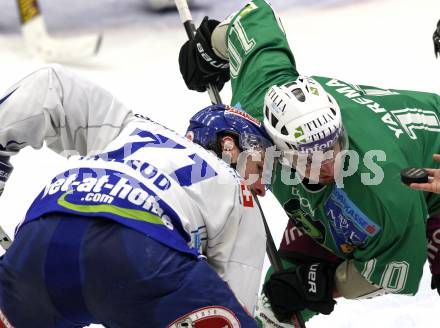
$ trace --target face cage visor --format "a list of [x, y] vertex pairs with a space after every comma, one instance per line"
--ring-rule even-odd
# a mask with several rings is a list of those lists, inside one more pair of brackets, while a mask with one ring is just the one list
[[239, 147], [241, 151], [252, 151], [254, 150], [259, 151], [264, 150], [274, 145], [273, 144], [273, 143], [265, 137], [253, 134], [247, 133], [242, 133], [239, 137]]
[[[281, 157], [281, 163], [285, 164], [291, 167], [295, 167], [294, 163], [303, 163], [310, 164], [314, 161], [319, 161], [320, 163], [324, 163], [331, 160], [334, 160], [336, 154], [329, 154], [328, 152], [336, 149], [338, 144], [340, 148], [340, 151], [348, 150], [348, 137], [344, 128], [341, 128], [339, 135], [328, 147], [316, 150], [311, 150], [303, 151], [293, 150], [283, 151]], [[331, 156], [331, 158], [328, 157]]]

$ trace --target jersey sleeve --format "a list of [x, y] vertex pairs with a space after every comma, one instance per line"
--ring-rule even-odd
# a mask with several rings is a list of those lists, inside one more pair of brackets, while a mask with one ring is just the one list
[[280, 85], [295, 79], [298, 75], [294, 58], [290, 50], [288, 42], [280, 20], [269, 4], [263, 0], [255, 0], [250, 2], [233, 17], [227, 33], [227, 43], [230, 62], [231, 82], [233, 95], [231, 105], [239, 107], [258, 119], [262, 120], [264, 97], [268, 89], [273, 85]]
[[423, 272], [423, 267], [426, 260], [426, 222], [427, 214], [422, 193], [408, 188], [401, 184], [397, 175], [391, 173], [396, 171], [396, 167], [384, 167], [385, 178], [382, 184], [372, 187], [377, 189], [374, 197], [369, 197], [368, 193], [364, 193], [365, 212], [377, 222], [381, 228], [380, 232], [364, 247], [360, 247], [354, 253], [354, 263], [358, 271], [370, 282], [382, 288], [389, 293], [414, 295], [417, 291]]
[[[216, 191], [217, 199], [222, 199], [216, 204], [211, 204], [210, 217], [206, 220], [208, 236], [207, 251], [208, 262], [229, 286], [248, 311], [253, 312], [259, 289], [265, 252], [265, 244], [266, 238], [261, 216], [249, 190], [236, 183], [231, 194], [231, 185], [218, 185]], [[222, 197], [218, 196], [223, 190], [229, 194]], [[226, 217], [216, 219], [220, 215]], [[233, 200], [232, 204], [227, 200]]]
[[9, 89], [0, 101], [0, 155], [10, 156], [27, 146], [39, 149], [46, 142], [48, 147], [58, 153], [69, 155], [77, 153], [83, 155], [104, 149], [119, 133], [131, 115], [131, 111], [118, 101], [108, 92], [93, 83], [80, 79], [59, 65], [54, 65], [36, 71], [23, 79]]

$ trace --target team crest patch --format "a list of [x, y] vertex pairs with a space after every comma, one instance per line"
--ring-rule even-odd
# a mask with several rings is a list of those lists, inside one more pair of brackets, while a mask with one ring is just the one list
[[0, 328], [14, 328], [14, 327], [8, 320], [2, 311], [0, 309]]
[[217, 306], [210, 306], [208, 307], [200, 308], [179, 318], [166, 328], [239, 328], [241, 327], [240, 323], [234, 313], [228, 309], [223, 307]]

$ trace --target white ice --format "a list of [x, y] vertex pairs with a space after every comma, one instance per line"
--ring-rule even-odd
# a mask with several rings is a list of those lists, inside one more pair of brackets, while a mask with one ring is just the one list
[[[394, 88], [430, 91], [440, 93], [440, 60], [435, 60], [431, 38], [436, 23], [440, 16], [440, 0], [401, 0], [359, 1], [354, 5], [323, 8], [319, 10], [288, 10], [280, 13], [300, 72], [304, 74], [328, 76], [355, 83]], [[93, 59], [71, 67], [77, 73], [107, 88], [135, 111], [149, 116], [180, 132], [184, 132], [190, 115], [209, 104], [208, 95], [188, 91], [180, 77], [177, 62], [179, 48], [186, 38], [183, 28], [154, 28], [138, 27], [105, 31], [105, 39], [101, 54]], [[358, 301], [339, 300], [335, 310], [330, 316], [317, 316], [306, 325], [312, 328], [344, 327], [367, 328], [376, 327], [384, 328], [439, 327], [440, 296], [429, 288], [430, 278], [429, 270], [425, 266], [425, 272], [417, 296], [386, 296], [370, 300]], [[58, 170], [64, 159], [44, 148], [40, 150], [26, 149], [12, 159], [15, 170], [0, 201], [0, 223], [11, 236], [33, 199]], [[21, 38], [16, 35], [0, 36], [0, 90], [5, 90], [10, 84], [45, 63], [27, 55]], [[270, 195], [263, 202], [277, 245], [287, 219], [280, 207]], [[226, 102], [231, 98], [227, 85], [221, 95]]]

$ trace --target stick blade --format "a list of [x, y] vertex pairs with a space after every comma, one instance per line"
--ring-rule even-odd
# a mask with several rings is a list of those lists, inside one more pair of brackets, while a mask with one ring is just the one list
[[99, 52], [102, 42], [103, 35], [86, 35], [78, 37], [56, 38], [52, 38], [47, 32], [42, 16], [41, 15], [34, 18], [22, 26], [22, 33], [26, 44], [30, 52], [46, 61], [52, 61], [68, 63], [69, 62], [74, 62], [95, 56]]

